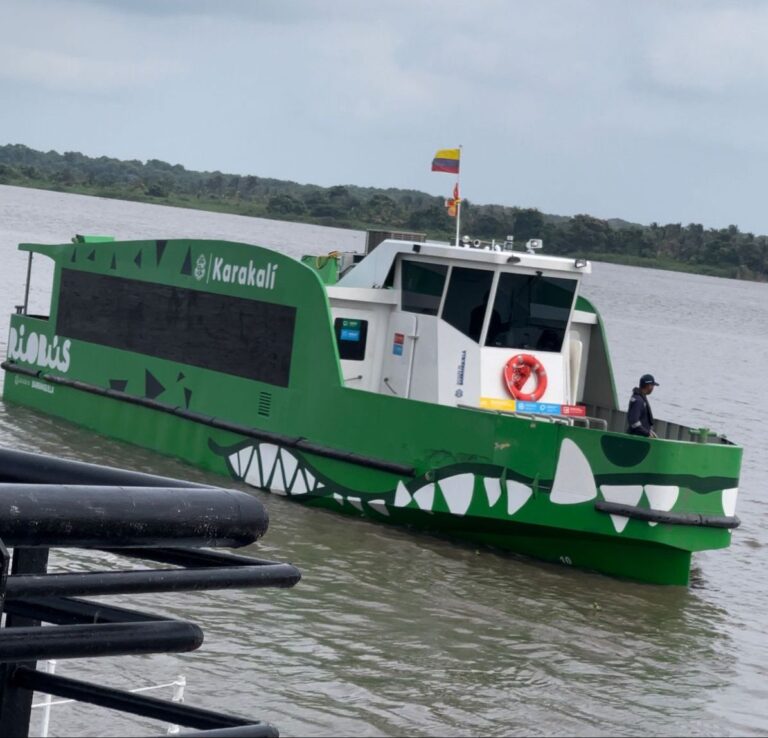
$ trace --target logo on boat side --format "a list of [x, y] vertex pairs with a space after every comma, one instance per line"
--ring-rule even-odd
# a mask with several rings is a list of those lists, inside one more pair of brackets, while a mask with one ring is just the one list
[[206, 282], [214, 281], [245, 286], [250, 286], [270, 290], [274, 289], [278, 265], [270, 262], [264, 268], [258, 268], [252, 259], [245, 265], [225, 261], [224, 257], [216, 257], [210, 256], [210, 262], [207, 263], [205, 256], [201, 254], [197, 260], [194, 275], [198, 282], [206, 277]]
[[464, 385], [464, 378], [466, 365], [466, 361], [467, 351], [463, 350], [460, 355], [460, 361], [457, 370], [457, 377], [456, 384], [460, 386]]
[[204, 254], [200, 254], [196, 262], [194, 273], [195, 278], [199, 281], [205, 277], [206, 273], [206, 258]]
[[50, 342], [46, 335], [31, 331], [27, 333], [25, 325], [21, 325], [18, 330], [11, 326], [9, 337], [8, 357], [13, 360], [18, 360], [46, 368], [56, 369], [62, 372], [67, 372], [70, 365], [70, 359], [71, 339], [61, 340], [56, 334]]

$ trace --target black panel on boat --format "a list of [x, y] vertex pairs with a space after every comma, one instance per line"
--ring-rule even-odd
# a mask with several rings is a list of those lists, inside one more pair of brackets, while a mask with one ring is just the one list
[[336, 318], [334, 325], [334, 330], [341, 360], [352, 360], [361, 361], [365, 359], [365, 354], [367, 339], [367, 335], [368, 321], [359, 319], [343, 318]]
[[296, 307], [69, 269], [63, 269], [56, 331], [62, 336], [200, 367], [284, 387], [288, 387], [296, 312]]

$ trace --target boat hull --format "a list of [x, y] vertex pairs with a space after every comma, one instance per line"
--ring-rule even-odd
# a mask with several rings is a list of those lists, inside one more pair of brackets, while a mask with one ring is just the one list
[[[11, 315], [3, 398], [66, 420], [312, 506], [416, 528], [573, 566], [655, 583], [687, 584], [692, 552], [729, 546], [733, 526], [742, 450], [733, 444], [646, 439], [554, 419], [428, 402], [346, 386], [327, 291], [315, 270], [285, 255], [243, 243], [183, 240], [21, 246], [55, 260], [50, 316]], [[595, 383], [604, 387], [609, 375], [607, 362]]]
[[[728, 547], [732, 530], [721, 523], [730, 519], [730, 492], [737, 484], [738, 449], [712, 447], [723, 457], [716, 461], [698, 444], [662, 444], [652, 463], [623, 469], [590, 452], [591, 445], [605, 446], [606, 441], [650, 444], [644, 440], [541, 422], [522, 422], [495, 414], [424, 406], [413, 416], [411, 406], [370, 394], [370, 405], [357, 413], [348, 409], [342, 414], [367, 442], [356, 445], [328, 436], [303, 445], [291, 436], [264, 437], [265, 428], [249, 427], [241, 433], [214, 427], [217, 418], [187, 418], [172, 406], [142, 404], [139, 398], [106, 393], [90, 385], [68, 386], [57, 377], [19, 372], [7, 364], [4, 398], [65, 419], [97, 432], [177, 458], [204, 469], [333, 513], [367, 518], [561, 564], [656, 584], [687, 585], [693, 551]], [[456, 425], [459, 413], [465, 416], [461, 425], [475, 442], [453, 440], [442, 449], [425, 445], [416, 430], [425, 424]], [[597, 505], [616, 499], [617, 490], [629, 490], [639, 511], [660, 512], [661, 522], [601, 512]], [[692, 468], [719, 473], [702, 476], [661, 474], [664, 446], [671, 446], [676, 468], [687, 450]], [[710, 526], [663, 522], [663, 514], [683, 516], [693, 511], [721, 524]], [[404, 456], [418, 461], [412, 468], [381, 455], [398, 445], [409, 450]], [[392, 442], [393, 417], [399, 417], [400, 438]], [[495, 449], [491, 455], [476, 453], [478, 444]], [[669, 493], [662, 501], [658, 489]], [[542, 452], [556, 447], [558, 454]]]

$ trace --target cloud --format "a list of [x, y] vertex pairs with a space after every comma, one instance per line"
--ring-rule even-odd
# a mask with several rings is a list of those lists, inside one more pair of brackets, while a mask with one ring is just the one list
[[[124, 24], [120, 18], [101, 6], [92, 8], [80, 2], [19, 2], [15, 0], [5, 0], [6, 7], [3, 16], [7, 37], [0, 49], [0, 79], [20, 85], [27, 91], [35, 89], [80, 93], [116, 95], [123, 91], [169, 82], [183, 71], [183, 64], [167, 51], [170, 28], [159, 26], [141, 28]], [[82, 7], [89, 9], [87, 17], [82, 16]]]
[[160, 83], [170, 79], [179, 72], [180, 66], [173, 60], [156, 58], [151, 60], [143, 59], [105, 59], [85, 53], [67, 53], [50, 50], [22, 48], [12, 45], [4, 45], [0, 50], [0, 77], [24, 84], [65, 91], [114, 94], [127, 89]]
[[747, 92], [765, 91], [768, 86], [768, 6], [752, 3], [732, 6], [714, 6], [708, 5], [673, 13], [658, 22], [647, 52], [647, 72], [650, 80], [660, 88], [677, 93], [689, 93], [723, 99]]
[[[196, 168], [318, 183], [406, 187], [447, 195], [445, 177], [430, 173], [428, 164], [436, 148], [463, 144], [462, 189], [471, 201], [537, 206], [561, 214], [580, 212], [645, 221], [718, 219], [738, 223], [757, 220], [760, 175], [768, 150], [764, 132], [768, 79], [768, 5], [752, 0], [645, 0], [636, 4], [609, 0], [482, 0], [389, 0], [380, 3], [335, 0], [2, 0], [5, 41], [0, 51], [0, 95], [13, 101], [0, 118], [0, 141], [124, 158], [158, 158]], [[721, 182], [727, 182], [733, 195], [723, 194]]]

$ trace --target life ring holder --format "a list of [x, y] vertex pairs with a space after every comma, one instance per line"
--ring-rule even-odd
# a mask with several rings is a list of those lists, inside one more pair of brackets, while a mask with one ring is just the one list
[[[536, 402], [543, 396], [546, 390], [548, 381], [545, 368], [537, 358], [529, 354], [517, 354], [508, 360], [503, 369], [503, 380], [508, 391], [516, 400]], [[522, 392], [522, 388], [532, 373], [536, 380], [536, 386], [534, 390], [528, 393]]]

